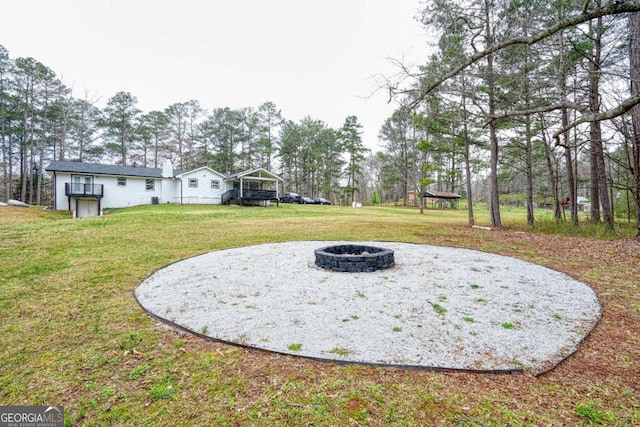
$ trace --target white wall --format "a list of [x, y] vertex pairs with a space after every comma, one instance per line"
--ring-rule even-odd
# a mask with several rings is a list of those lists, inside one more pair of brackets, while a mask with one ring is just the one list
[[[179, 181], [172, 179], [154, 179], [154, 190], [146, 190], [146, 178], [136, 177], [126, 177], [126, 186], [117, 186], [117, 176], [93, 175], [93, 185], [99, 184], [103, 185], [103, 197], [100, 204], [102, 208], [120, 208], [139, 205], [147, 205], [152, 203], [152, 198], [157, 197], [159, 203], [176, 202], [176, 197]], [[57, 210], [75, 210], [75, 201], [72, 199], [70, 208], [68, 198], [65, 194], [65, 183], [70, 183], [72, 180], [72, 175], [92, 176], [87, 174], [74, 174], [63, 172], [56, 172], [55, 206]]]
[[171, 179], [166, 178], [161, 180], [160, 184], [161, 188], [161, 196], [159, 202], [160, 204], [173, 203], [179, 203], [180, 180], [175, 179], [171, 178]]
[[[220, 204], [222, 195], [227, 191], [226, 183], [223, 176], [207, 168], [201, 168], [182, 175], [181, 179], [165, 178], [154, 179], [154, 190], [146, 190], [146, 178], [138, 177], [126, 177], [126, 185], [118, 186], [118, 177], [105, 175], [75, 174], [64, 172], [56, 172], [55, 206], [57, 210], [76, 210], [75, 202], [72, 198], [70, 207], [68, 198], [65, 194], [65, 183], [72, 183], [72, 175], [93, 176], [93, 185], [103, 185], [103, 197], [100, 203], [101, 208], [121, 208], [140, 205], [147, 205], [152, 204], [152, 199], [157, 196], [159, 204], [170, 203], [201, 204]], [[218, 189], [213, 189], [211, 185], [212, 180], [218, 180], [220, 185]], [[189, 179], [197, 179], [197, 187], [189, 187]]]
[[154, 179], [154, 190], [146, 190], [146, 178], [134, 177], [126, 177], [126, 186], [117, 186], [117, 177], [113, 176], [103, 176], [99, 175], [94, 177], [94, 184], [103, 184], [103, 196], [101, 204], [102, 208], [118, 208], [152, 204], [152, 197], [158, 197], [160, 203], [162, 199], [162, 190], [161, 179]]
[[[224, 177], [207, 168], [201, 168], [181, 175], [180, 179], [182, 182], [182, 195], [178, 192], [177, 197], [179, 198], [178, 203], [191, 204], [220, 204], [222, 195], [227, 191], [225, 184]], [[213, 180], [219, 181], [219, 189], [212, 189], [211, 182]], [[189, 184], [190, 179], [197, 179], [197, 187], [190, 187]]]
[[[65, 195], [65, 183], [71, 183], [71, 175], [68, 173], [56, 172], [55, 175], [56, 176], [55, 183], [54, 206], [56, 210], [69, 210], [69, 204], [68, 199]], [[75, 209], [72, 205], [71, 210]]]

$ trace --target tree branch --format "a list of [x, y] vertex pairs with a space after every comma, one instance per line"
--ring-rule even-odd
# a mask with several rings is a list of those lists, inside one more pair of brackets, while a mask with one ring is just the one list
[[[517, 45], [532, 45], [561, 31], [585, 22], [604, 16], [640, 11], [640, 1], [618, 1], [611, 2], [605, 6], [597, 8], [588, 13], [585, 11], [581, 14], [558, 23], [534, 35], [527, 37], [517, 37], [495, 45], [488, 48], [469, 57], [465, 62], [439, 78], [434, 82], [421, 91], [420, 95], [408, 105], [408, 109], [413, 109], [418, 104], [430, 93], [446, 81], [457, 75], [465, 69], [478, 61], [507, 47]], [[585, 7], [588, 3], [589, 2], [585, 2]]]
[[570, 102], [565, 102], [549, 105], [547, 105], [536, 108], [525, 110], [513, 111], [507, 112], [493, 116], [483, 123], [483, 127], [487, 126], [492, 122], [496, 120], [509, 118], [510, 117], [531, 115], [549, 112], [562, 109], [572, 109], [578, 111], [583, 112], [588, 109], [582, 105]]
[[639, 93], [624, 100], [621, 104], [616, 107], [600, 113], [594, 114], [585, 114], [579, 119], [571, 123], [554, 133], [553, 137], [559, 144], [559, 136], [581, 124], [613, 119], [624, 114], [640, 103], [640, 93]]

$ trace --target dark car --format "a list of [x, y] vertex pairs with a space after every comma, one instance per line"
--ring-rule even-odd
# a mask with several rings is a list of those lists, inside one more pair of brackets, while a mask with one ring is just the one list
[[313, 202], [313, 203], [318, 204], [327, 205], [331, 205], [331, 201], [328, 200], [324, 198], [315, 198]]
[[302, 203], [305, 204], [313, 204], [315, 203], [314, 200], [308, 197], [302, 197]]
[[297, 193], [289, 192], [290, 193], [286, 193], [281, 197], [280, 198], [280, 202], [283, 203], [304, 203], [303, 198], [298, 194]]

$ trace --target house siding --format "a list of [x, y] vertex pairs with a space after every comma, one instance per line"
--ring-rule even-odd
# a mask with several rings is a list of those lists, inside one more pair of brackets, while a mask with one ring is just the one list
[[[126, 186], [117, 186], [118, 180], [116, 176], [107, 176], [78, 173], [56, 172], [55, 205], [55, 210], [67, 210], [76, 211], [75, 199], [69, 200], [65, 193], [65, 183], [70, 183], [72, 180], [72, 176], [89, 176], [93, 177], [93, 185], [103, 185], [103, 197], [100, 202], [101, 208], [120, 208], [141, 205], [151, 204], [153, 197], [158, 197], [159, 202], [162, 203], [173, 200], [175, 192], [175, 181], [171, 181], [154, 178], [148, 178], [154, 180], [154, 190], [146, 190], [146, 178], [142, 177], [126, 177]], [[164, 200], [163, 193], [167, 193], [167, 201]], [[83, 206], [91, 200], [94, 199], [89, 199], [83, 202]], [[166, 186], [163, 181], [169, 181]], [[83, 210], [88, 209], [84, 206]]]
[[[261, 188], [266, 181], [272, 181], [277, 196], [277, 183], [282, 179], [265, 170], [257, 169], [233, 175], [228, 177], [205, 166], [188, 172], [174, 171], [169, 163], [163, 169], [70, 162], [66, 161], [53, 161], [46, 170], [52, 172], [54, 180], [54, 209], [73, 211], [76, 217], [100, 215], [100, 209], [121, 208], [159, 203], [198, 204], [221, 204], [224, 193], [243, 181], [248, 182], [247, 187], [257, 182]], [[102, 197], [76, 197], [69, 198], [65, 193], [65, 184], [72, 183], [75, 177], [91, 177], [91, 185], [102, 185]], [[148, 179], [154, 180], [154, 189], [148, 190], [146, 184]], [[197, 180], [197, 186], [188, 186], [191, 179]], [[219, 181], [219, 188], [212, 188], [212, 181]], [[79, 182], [86, 184], [90, 181], [81, 178]], [[126, 184], [118, 186], [118, 180]]]
[[[222, 195], [227, 191], [227, 187], [224, 176], [208, 168], [202, 168], [182, 174], [178, 177], [181, 182], [182, 194], [177, 196], [181, 199], [176, 202], [187, 204], [220, 204]], [[211, 180], [217, 180], [220, 184], [219, 189], [211, 189]], [[190, 179], [197, 179], [197, 187], [190, 187], [189, 184]]]
[[[120, 208], [134, 206], [151, 204], [152, 198], [157, 197], [161, 202], [162, 196], [162, 188], [161, 179], [137, 177], [127, 177], [126, 186], [117, 186], [117, 177], [105, 176], [97, 176], [93, 179], [95, 184], [102, 184], [104, 189], [104, 196], [101, 203], [104, 208]], [[146, 179], [153, 179], [154, 183], [154, 190], [146, 190]]]

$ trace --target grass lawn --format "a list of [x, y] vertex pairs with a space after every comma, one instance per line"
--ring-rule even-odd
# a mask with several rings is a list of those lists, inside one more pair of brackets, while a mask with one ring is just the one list
[[[353, 208], [332, 206], [290, 205], [268, 208], [158, 205], [112, 211], [103, 217], [73, 220], [65, 213], [9, 207], [0, 210], [0, 405], [64, 405], [66, 425], [284, 425], [531, 426], [589, 425], [640, 426], [640, 241], [632, 238], [633, 226], [620, 226], [615, 235], [607, 235], [598, 227], [583, 226], [577, 230], [555, 224], [544, 211], [536, 212], [539, 222], [531, 231], [525, 226], [526, 214], [521, 209], [503, 210], [504, 229], [492, 231], [467, 227], [466, 211], [428, 210], [421, 216], [417, 210], [387, 207]], [[133, 290], [149, 273], [171, 262], [213, 250], [255, 244], [295, 240], [344, 240], [397, 241], [471, 248], [520, 258], [565, 272], [593, 287], [603, 304], [603, 319], [574, 355], [548, 374], [537, 377], [526, 375], [495, 375], [335, 365], [210, 342], [164, 328], [144, 313], [133, 297]], [[476, 223], [489, 226], [488, 213], [478, 208]]]

